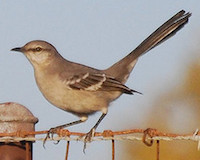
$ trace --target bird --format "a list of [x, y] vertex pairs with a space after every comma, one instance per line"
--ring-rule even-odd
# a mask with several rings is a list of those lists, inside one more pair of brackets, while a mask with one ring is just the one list
[[79, 117], [79, 119], [75, 121], [58, 126], [50, 128], [46, 137], [44, 143], [49, 136], [54, 134], [57, 130], [84, 122], [88, 119], [89, 116], [98, 111], [102, 113], [98, 120], [88, 133], [85, 134], [84, 143], [84, 148], [86, 147], [86, 143], [91, 141], [97, 128], [108, 112], [108, 108], [109, 104], [118, 98], [123, 94], [128, 94], [132, 95], [139, 92], [128, 87], [125, 84], [129, 76], [140, 56], [149, 51], [172, 36], [184, 26], [188, 21], [192, 13], [181, 10], [173, 16], [150, 35], [131, 52], [126, 56], [106, 69], [102, 70], [91, 67], [70, 61], [61, 56], [53, 45], [43, 40], [34, 40], [29, 42], [22, 47], [17, 47], [10, 50], [13, 51], [21, 52], [25, 55], [32, 65], [34, 69], [34, 74], [37, 85], [45, 98], [53, 105], [67, 112], [69, 112]]

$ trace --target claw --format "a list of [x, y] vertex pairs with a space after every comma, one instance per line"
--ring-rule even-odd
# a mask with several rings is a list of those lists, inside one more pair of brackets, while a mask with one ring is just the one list
[[56, 140], [58, 141], [53, 143], [56, 145], [60, 142], [60, 141], [61, 140]]
[[91, 142], [91, 141], [94, 136], [95, 132], [95, 128], [93, 128], [85, 135], [84, 144], [83, 152], [85, 153], [86, 148], [86, 144], [89, 142]]
[[[53, 139], [53, 135], [56, 133], [57, 133], [58, 128], [54, 127], [56, 128], [53, 128], [49, 129], [45, 138], [44, 139], [43, 144], [43, 148], [45, 148], [45, 144], [48, 138], [49, 138]], [[59, 141], [56, 143], [54, 144], [57, 144], [59, 143]]]
[[50, 138], [49, 133], [49, 131], [43, 141], [43, 147], [45, 150], [45, 144], [48, 138]]

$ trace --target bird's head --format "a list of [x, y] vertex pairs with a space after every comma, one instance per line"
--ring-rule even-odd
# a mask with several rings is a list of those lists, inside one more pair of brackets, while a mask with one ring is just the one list
[[32, 64], [33, 66], [40, 65], [46, 65], [50, 63], [54, 56], [58, 55], [59, 54], [56, 50], [54, 46], [53, 46], [49, 43], [45, 41], [40, 40], [36, 40], [28, 43], [22, 47], [19, 47], [11, 49], [11, 51], [16, 51], [24, 53], [24, 54]]

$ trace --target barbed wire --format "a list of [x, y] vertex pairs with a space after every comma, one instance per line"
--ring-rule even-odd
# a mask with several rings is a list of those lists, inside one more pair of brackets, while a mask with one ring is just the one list
[[[115, 150], [115, 141], [122, 141], [126, 140], [131, 141], [142, 141], [148, 146], [152, 146], [153, 142], [156, 141], [157, 143], [156, 160], [159, 160], [159, 143], [161, 140], [164, 141], [185, 140], [189, 140], [198, 142], [197, 149], [200, 150], [200, 133], [198, 129], [195, 130], [195, 132], [187, 134], [183, 134], [167, 133], [156, 130], [156, 129], [149, 128], [147, 129], [136, 129], [117, 131], [105, 130], [102, 132], [95, 132], [94, 137], [93, 136], [92, 141], [111, 141], [112, 143], [112, 160], [114, 160]], [[21, 131], [9, 133], [0, 133], [0, 142], [4, 142], [7, 143], [11, 142], [30, 141], [34, 142], [37, 141], [44, 141], [45, 138], [48, 131], [49, 130], [44, 130], [46, 131], [37, 131], [31, 132], [25, 131]], [[67, 160], [69, 151], [70, 141], [83, 141], [84, 143], [84, 139], [85, 133], [77, 132], [71, 132], [65, 129], [61, 129], [56, 132], [57, 135], [55, 135], [51, 137], [46, 139], [48, 141], [58, 141], [63, 140], [67, 141], [67, 144], [65, 160]], [[40, 137], [44, 135], [45, 133], [45, 137]]]
[[[144, 134], [148, 131], [150, 135], [152, 136], [147, 139], [160, 140], [168, 141], [177, 140], [185, 140], [200, 141], [200, 133], [198, 129], [195, 130], [195, 132], [186, 134], [182, 134], [168, 133], [162, 132], [155, 129], [147, 128], [149, 129], [136, 129], [117, 131], [105, 130], [102, 132], [97, 132], [95, 133], [93, 139], [92, 137], [92, 141], [111, 140], [136, 140], [141, 141], [143, 138]], [[8, 133], [0, 133], [0, 142], [12, 142], [16, 141], [16, 142], [25, 140], [28, 141], [42, 141], [45, 139], [40, 137], [39, 138], [35, 137], [29, 137], [31, 136], [47, 134], [49, 130], [45, 130], [43, 131], [20, 131]], [[85, 133], [79, 132], [71, 132], [65, 129], [61, 129], [56, 132], [57, 136], [54, 136], [52, 139], [51, 137], [46, 140], [52, 141], [53, 140], [57, 141], [57, 140], [78, 141], [84, 141], [84, 137]]]

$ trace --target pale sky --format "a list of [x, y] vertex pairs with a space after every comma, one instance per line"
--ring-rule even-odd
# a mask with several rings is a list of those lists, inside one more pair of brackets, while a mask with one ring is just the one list
[[[55, 46], [62, 56], [70, 60], [100, 69], [104, 69], [123, 57], [131, 51], [150, 34], [158, 27], [176, 13], [183, 9], [193, 13], [188, 24], [172, 38], [152, 50], [147, 54], [140, 58], [129, 79], [126, 85], [143, 93], [143, 95], [123, 95], [119, 99], [112, 103], [107, 116], [100, 125], [97, 131], [102, 131], [108, 129], [117, 130], [152, 127], [143, 125], [144, 119], [144, 115], [148, 115], [149, 106], [163, 90], [176, 86], [176, 80], [181, 78], [183, 71], [191, 61], [195, 59], [199, 55], [188, 55], [194, 46], [198, 46], [200, 22], [200, 0], [195, 0], [191, 1], [185, 0], [170, 0], [166, 1], [154, 0], [142, 0], [138, 1], [134, 0], [109, 0], [93, 1], [89, 0], [81, 1], [73, 1], [67, 0], [63, 1], [37, 0], [33, 1], [21, 0], [14, 2], [10, 0], [0, 0], [0, 72], [1, 76], [0, 81], [0, 103], [12, 101], [25, 105], [35, 116], [39, 118], [39, 122], [36, 126], [36, 130], [46, 130], [54, 126], [77, 120], [78, 118], [51, 105], [42, 95], [36, 85], [33, 73], [33, 68], [23, 54], [9, 51], [13, 48], [22, 46], [32, 40], [41, 39], [49, 42]], [[111, 150], [109, 142], [95, 142], [87, 146], [86, 154], [82, 153], [83, 142], [71, 142], [69, 160], [90, 160], [111, 159]], [[55, 159], [64, 159], [65, 154], [66, 142], [63, 141], [56, 145], [51, 142], [47, 142], [45, 150], [40, 142], [35, 142], [33, 152], [34, 160]], [[88, 132], [102, 113], [98, 113], [89, 118], [87, 122], [80, 125], [69, 128], [70, 131]], [[120, 159], [120, 144], [116, 155], [116, 159]]]

